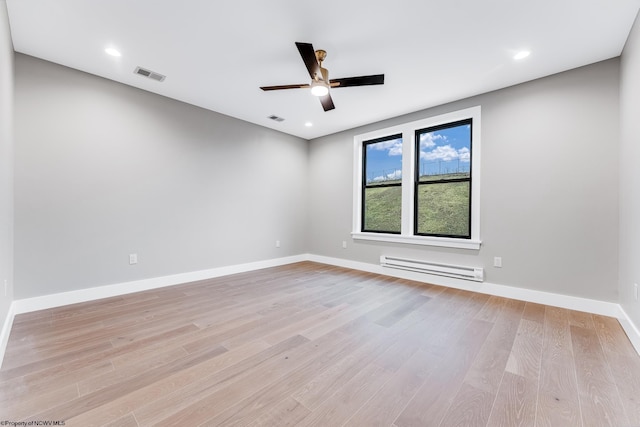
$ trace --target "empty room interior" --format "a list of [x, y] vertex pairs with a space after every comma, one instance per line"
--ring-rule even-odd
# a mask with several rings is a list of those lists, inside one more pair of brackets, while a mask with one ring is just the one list
[[430, 1], [225, 2], [33, 0], [0, 0], [0, 419], [11, 425], [162, 426], [640, 426], [640, 172], [640, 0]]

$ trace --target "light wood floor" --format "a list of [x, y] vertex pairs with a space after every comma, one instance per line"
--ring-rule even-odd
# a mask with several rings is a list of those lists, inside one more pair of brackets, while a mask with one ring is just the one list
[[64, 420], [67, 426], [109, 425], [114, 426], [196, 426], [200, 425], [311, 426], [625, 426], [640, 425], [640, 360], [616, 319], [385, 277], [307, 262], [16, 316], [0, 378], [0, 420]]

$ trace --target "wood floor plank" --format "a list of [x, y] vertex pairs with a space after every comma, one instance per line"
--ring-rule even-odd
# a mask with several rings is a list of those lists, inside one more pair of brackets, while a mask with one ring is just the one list
[[431, 353], [445, 357], [450, 353], [452, 348], [456, 346], [458, 342], [466, 337], [466, 332], [468, 324], [487, 324], [489, 323], [474, 318], [484, 306], [482, 303], [478, 304], [475, 301], [477, 294], [470, 297], [464, 292], [457, 290], [450, 290], [443, 292], [443, 296], [448, 297], [436, 309], [433, 317], [431, 318], [434, 323], [429, 329], [433, 332], [429, 336], [428, 344], [423, 348]]
[[127, 414], [121, 418], [117, 420], [116, 420], [111, 423], [104, 425], [104, 427], [139, 427], [139, 425], [133, 414]]
[[533, 379], [517, 375], [510, 372], [505, 372], [487, 425], [494, 427], [532, 427], [536, 426], [536, 411], [537, 401], [538, 381]]
[[328, 399], [310, 414], [299, 422], [297, 426], [315, 426], [324, 425], [333, 426], [342, 425], [353, 415], [354, 409], [359, 408], [366, 403], [368, 399], [378, 391], [391, 377], [392, 373], [379, 366], [373, 364], [369, 364], [362, 369], [359, 373], [341, 387]]
[[522, 318], [518, 330], [505, 370], [510, 373], [524, 377], [533, 380], [537, 383], [539, 376], [542, 350], [543, 332], [543, 324]]
[[16, 421], [63, 420], [67, 426], [233, 425], [238, 426], [336, 425], [365, 426], [575, 426], [640, 425], [640, 358], [616, 319], [585, 313], [306, 261], [15, 316], [0, 376], [0, 419]]
[[599, 340], [604, 346], [605, 351], [609, 352], [613, 352], [634, 357], [638, 355], [625, 333], [620, 324], [617, 320], [612, 318], [598, 315], [592, 315]]
[[253, 387], [257, 385], [260, 389], [276, 381], [307, 362], [319, 354], [334, 350], [343, 344], [346, 338], [340, 334], [324, 335], [322, 343], [319, 339], [317, 344], [309, 341], [281, 355], [270, 359], [253, 371], [244, 371], [242, 378], [236, 378], [231, 382], [222, 383], [220, 387], [211, 388], [199, 396], [197, 400], [179, 411], [153, 423], [159, 426], [173, 426], [188, 423], [198, 425], [205, 422], [216, 423], [212, 420], [225, 415], [225, 411], [228, 407], [233, 406], [233, 402], [240, 402], [253, 394]]
[[312, 328], [318, 324], [326, 321], [349, 307], [348, 304], [340, 304], [329, 307], [321, 307], [315, 312], [310, 312], [306, 318], [274, 330], [273, 331], [262, 336], [262, 340], [270, 344], [274, 344], [292, 336], [299, 334], [303, 331]]
[[494, 394], [475, 387], [466, 382], [464, 382], [452, 402], [442, 421], [438, 425], [443, 427], [454, 426], [482, 426], [486, 425], [490, 415], [494, 400]]
[[33, 396], [44, 394], [69, 385], [75, 385], [79, 381], [90, 376], [113, 372], [113, 366], [109, 360], [102, 360], [89, 364], [76, 363], [72, 362], [56, 366], [55, 369], [48, 370], [44, 376], [42, 372], [37, 372], [20, 377], [4, 382], [0, 388], [0, 404], [5, 405], [12, 405], [23, 401]]
[[499, 385], [510, 358], [515, 358], [512, 354], [514, 343], [519, 330], [524, 303], [517, 301], [507, 301], [503, 307], [486, 339], [469, 369], [465, 377], [465, 382], [476, 389], [485, 391], [493, 395], [497, 393]]
[[[436, 320], [438, 312], [434, 311], [424, 311], [419, 313], [415, 311], [407, 315], [403, 320], [413, 319], [405, 323], [401, 320], [395, 323], [391, 330], [396, 334], [396, 342], [385, 350], [378, 353], [372, 362], [390, 371], [396, 372], [417, 352], [421, 349], [427, 348], [430, 344], [434, 336], [439, 336], [441, 331], [432, 327], [433, 321]], [[432, 356], [433, 352], [428, 354]]]
[[250, 427], [279, 427], [294, 426], [298, 425], [300, 421], [309, 415], [310, 411], [300, 403], [289, 396], [282, 401], [270, 408], [257, 418], [247, 425]]
[[466, 374], [480, 349], [483, 345], [494, 324], [483, 321], [475, 320], [468, 324], [463, 335], [443, 358], [443, 361], [434, 372], [430, 374], [426, 381], [394, 422], [397, 427], [423, 425], [438, 425], [445, 416], [451, 404], [463, 383]]
[[[506, 301], [498, 315], [494, 324], [465, 377], [462, 386], [454, 398], [441, 424], [445, 426], [454, 425], [486, 425], [501, 382], [510, 359], [514, 358], [514, 347], [522, 321], [521, 317], [525, 306], [523, 302], [511, 301]], [[516, 346], [516, 350], [526, 345]]]
[[564, 425], [569, 426], [582, 426], [582, 415], [579, 401], [575, 362], [573, 354], [568, 312], [562, 309], [546, 306], [545, 315], [543, 345], [541, 359], [541, 368], [539, 380], [538, 403], [536, 410], [536, 421], [539, 426], [552, 427]]
[[425, 382], [428, 377], [442, 361], [438, 357], [423, 351], [418, 351], [398, 369], [397, 374], [381, 387], [379, 391], [370, 399], [349, 419], [345, 425], [354, 427], [363, 426], [390, 426]]
[[145, 339], [115, 348], [109, 343], [104, 343], [88, 349], [84, 348], [51, 358], [47, 358], [13, 368], [7, 368], [3, 365], [0, 374], [0, 383], [7, 380], [38, 372], [40, 375], [47, 376], [49, 372], [59, 370], [61, 366], [73, 366], [78, 365], [82, 366], [98, 362], [102, 362], [118, 355], [124, 354], [130, 351], [144, 347], [150, 343], [158, 342], [158, 340], [170, 339], [176, 336], [180, 336], [199, 330], [195, 325], [191, 324], [175, 328], [171, 327]]
[[146, 387], [143, 387], [122, 396], [106, 404], [81, 414], [71, 419], [74, 424], [81, 426], [90, 423], [103, 423], [112, 422], [127, 413], [137, 411], [146, 406], [159, 412], [164, 411], [170, 413], [176, 411], [180, 403], [174, 396], [184, 397], [189, 393], [194, 393], [195, 388], [204, 387], [208, 384], [236, 375], [269, 357], [279, 351], [285, 351], [290, 345], [304, 341], [295, 338], [278, 346], [270, 347], [260, 341], [253, 342], [241, 347], [221, 354], [189, 369], [174, 373]]
[[85, 395], [79, 397], [73, 400], [50, 409], [45, 410], [27, 419], [29, 421], [60, 419], [64, 420], [72, 418], [84, 412], [108, 403], [114, 400], [120, 396], [154, 383], [171, 373], [189, 368], [207, 360], [226, 351], [223, 347], [218, 347], [204, 353], [189, 355], [176, 361], [143, 372], [131, 377], [124, 381]]
[[523, 319], [538, 323], [542, 325], [544, 324], [545, 310], [545, 306], [541, 304], [532, 303], [530, 302], [526, 302], [524, 310], [522, 316]]
[[[50, 368], [65, 363], [70, 360], [81, 359], [85, 357], [105, 352], [113, 348], [110, 342], [102, 342], [86, 347], [75, 348], [69, 346], [68, 351], [49, 357], [43, 354], [40, 360], [34, 360], [22, 365], [16, 364], [8, 364], [7, 369], [0, 374], [0, 381], [4, 381], [13, 378], [19, 377]], [[4, 362], [3, 367], [4, 370]]]
[[555, 427], [560, 425], [573, 426], [582, 426], [582, 418], [580, 405], [578, 397], [578, 390], [575, 369], [572, 365], [567, 366], [569, 362], [559, 363], [543, 360], [538, 395], [538, 404], [536, 410], [536, 416], [537, 424], [541, 426]]
[[620, 426], [629, 424], [616, 387], [612, 377], [597, 335], [596, 330], [571, 325], [571, 333], [576, 362], [577, 382], [584, 426]]
[[487, 302], [475, 317], [479, 320], [483, 320], [489, 322], [495, 322], [504, 305], [507, 301], [507, 299], [502, 297], [494, 296], [490, 296]]
[[371, 310], [373, 308], [368, 306], [356, 308], [347, 304], [341, 304], [336, 306], [325, 316], [318, 320], [312, 325], [300, 331], [299, 334], [311, 340], [318, 338], [334, 330], [365, 313]]
[[[284, 358], [286, 353], [308, 342], [307, 338], [296, 336], [268, 348], [252, 356], [242, 360], [210, 375], [206, 375], [206, 372], [199, 371], [202, 377], [194, 381], [189, 375], [190, 381], [178, 388], [172, 388], [171, 393], [164, 393], [154, 400], [134, 411], [136, 418], [142, 424], [154, 424], [181, 412], [211, 395], [238, 381], [248, 381], [256, 378], [256, 373], [271, 361], [277, 363]], [[213, 415], [223, 410], [219, 408], [215, 411], [210, 411]]]
[[323, 310], [319, 307], [315, 307], [307, 310], [297, 308], [290, 310], [282, 310], [279, 315], [270, 315], [258, 321], [249, 328], [241, 333], [236, 333], [232, 336], [225, 339], [222, 343], [226, 348], [233, 349], [256, 339], [260, 339], [265, 335], [271, 331], [276, 330], [305, 319], [310, 315]]
[[624, 408], [630, 424], [634, 426], [636, 425], [640, 426], [640, 375], [636, 374], [640, 371], [640, 358], [615, 352], [607, 351], [605, 355], [612, 374], [613, 379], [616, 385], [621, 398], [621, 402]]
[[2, 402], [0, 405], [0, 420], [22, 420], [39, 412], [40, 408], [57, 406], [70, 401], [78, 397], [79, 395], [76, 384], [64, 386], [59, 386], [47, 391], [40, 391], [26, 394], [11, 402]]
[[[243, 318], [240, 318], [229, 321], [220, 326], [208, 325], [190, 336], [181, 345], [187, 352], [192, 353], [202, 350], [209, 347], [222, 344], [225, 340], [244, 333], [263, 323], [264, 315], [249, 315]], [[285, 318], [288, 312], [284, 312], [280, 316]]]
[[331, 396], [345, 383], [349, 381], [365, 366], [371, 362], [381, 353], [391, 346], [398, 342], [396, 337], [387, 330], [379, 333], [376, 337], [359, 349], [353, 352], [323, 371], [310, 376], [305, 384], [293, 390], [291, 396], [306, 407], [312, 410], [316, 409]]
[[386, 327], [390, 327], [406, 316], [406, 315], [428, 302], [431, 298], [421, 295], [413, 295], [401, 303], [395, 308], [384, 316], [375, 322]]
[[[277, 377], [271, 382], [266, 382], [264, 376], [259, 379], [267, 384], [234, 405], [230, 405], [220, 414], [207, 420], [206, 424], [221, 425], [233, 425], [238, 426], [250, 424], [252, 420], [260, 416], [269, 407], [288, 396], [292, 390], [302, 386], [308, 379], [310, 375], [326, 370], [330, 366], [356, 352], [368, 343], [377, 333], [377, 329], [371, 329], [352, 339], [338, 331], [320, 340], [312, 341], [307, 346], [313, 350], [313, 356], [300, 358], [298, 362], [287, 367], [288, 371], [286, 375]], [[341, 345], [326, 346], [327, 340], [336, 341], [345, 343]]]
[[169, 363], [175, 362], [189, 354], [182, 348], [172, 348], [167, 351], [157, 353], [138, 363], [123, 365], [108, 372], [98, 375], [94, 373], [88, 378], [77, 382], [78, 393], [82, 396], [103, 389], [116, 384], [122, 383], [144, 371], [162, 366]]
[[584, 328], [591, 329], [595, 329], [595, 325], [594, 320], [592, 314], [573, 310], [568, 311], [569, 318], [569, 322], [570, 326], [578, 326]]

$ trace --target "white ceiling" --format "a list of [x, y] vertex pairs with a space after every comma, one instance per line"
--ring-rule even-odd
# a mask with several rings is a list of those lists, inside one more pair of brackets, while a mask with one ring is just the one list
[[[530, 80], [620, 55], [640, 5], [640, 0], [327, 0], [320, 2], [297, 0], [108, 0], [7, 0], [15, 51], [41, 58], [290, 134], [310, 139]], [[304, 89], [264, 92], [258, 86], [309, 82], [309, 76], [295, 46], [296, 41], [313, 43], [314, 47], [329, 52], [324, 65], [334, 78], [385, 73], [385, 85], [332, 89], [336, 109], [325, 113], [318, 100]], [[168, 76], [162, 83], [133, 74], [136, 65]], [[513, 61], [513, 55], [524, 48], [532, 52], [525, 60]], [[115, 47], [123, 54], [118, 59], [104, 54], [105, 47]], [[280, 124], [266, 118], [273, 114], [286, 119]]]

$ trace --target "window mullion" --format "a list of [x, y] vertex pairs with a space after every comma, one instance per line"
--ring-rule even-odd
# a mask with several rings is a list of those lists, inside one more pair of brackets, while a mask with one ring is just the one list
[[402, 200], [401, 235], [413, 235], [414, 227], [413, 219], [414, 205], [414, 181], [415, 159], [415, 135], [411, 128], [403, 130], [403, 149], [402, 192]]

